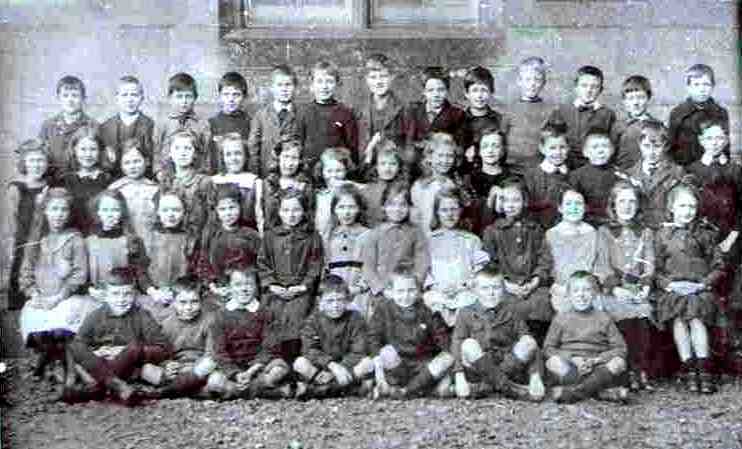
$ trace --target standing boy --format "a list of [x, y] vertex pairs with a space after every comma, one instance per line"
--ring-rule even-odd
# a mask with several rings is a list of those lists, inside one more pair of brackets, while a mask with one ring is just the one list
[[224, 135], [231, 133], [239, 133], [243, 140], [247, 141], [250, 130], [250, 117], [242, 108], [243, 102], [247, 95], [247, 83], [244, 77], [236, 72], [228, 72], [221, 77], [218, 86], [219, 112], [208, 120], [213, 141], [210, 158], [212, 163], [211, 172], [214, 173], [220, 170], [218, 162], [220, 158], [218, 153], [219, 149], [219, 142]]
[[624, 111], [624, 116], [617, 120], [611, 131], [611, 137], [616, 149], [614, 164], [619, 170], [627, 170], [640, 160], [641, 154], [638, 143], [642, 126], [646, 121], [657, 121], [647, 110], [647, 106], [652, 97], [652, 92], [650, 80], [643, 76], [635, 75], [626, 79], [622, 86], [622, 103]]

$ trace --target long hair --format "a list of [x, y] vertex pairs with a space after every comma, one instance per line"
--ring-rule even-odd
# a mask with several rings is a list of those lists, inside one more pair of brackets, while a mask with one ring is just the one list
[[125, 234], [133, 234], [134, 232], [131, 223], [130, 213], [124, 195], [118, 190], [114, 190], [106, 189], [99, 193], [88, 202], [88, 207], [93, 219], [94, 229], [98, 230], [102, 229], [102, 223], [97, 212], [102, 199], [109, 198], [117, 201], [121, 209], [121, 214], [120, 227]]
[[80, 142], [86, 139], [92, 140], [96, 145], [98, 149], [97, 168], [103, 170], [105, 166], [106, 160], [104, 152], [104, 144], [99, 133], [97, 128], [90, 126], [83, 126], [74, 132], [68, 144], [67, 151], [68, 169], [73, 172], [77, 172], [80, 168], [77, 160], [76, 149]]
[[224, 147], [227, 142], [241, 142], [244, 160], [242, 170], [246, 170], [249, 165], [249, 157], [246, 142], [238, 132], [230, 132], [218, 138], [215, 137], [215, 141], [217, 149], [217, 172], [221, 174], [227, 174], [226, 165], [224, 159]]
[[[461, 191], [456, 188], [444, 188], [437, 192], [434, 198], [433, 207], [433, 213], [429, 228], [434, 231], [440, 228], [441, 226], [438, 216], [438, 212], [441, 202], [445, 199], [452, 199], [456, 200], [462, 210], [463, 208], [463, 201]], [[459, 221], [456, 225], [456, 228], [462, 228], [461, 223], [461, 217], [459, 217]]]
[[367, 206], [364, 197], [354, 185], [350, 184], [346, 184], [339, 187], [333, 196], [330, 208], [331, 217], [329, 229], [331, 233], [339, 224], [339, 221], [336, 216], [335, 209], [341, 198], [345, 196], [351, 196], [360, 210], [356, 219], [356, 223], [363, 225], [367, 225]]

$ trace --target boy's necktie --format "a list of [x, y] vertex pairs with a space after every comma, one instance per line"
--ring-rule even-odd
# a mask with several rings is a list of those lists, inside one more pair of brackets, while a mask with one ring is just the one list
[[278, 114], [279, 125], [282, 126], [283, 126], [285, 122], [289, 111], [288, 110], [284, 108], [285, 109], [281, 109]]

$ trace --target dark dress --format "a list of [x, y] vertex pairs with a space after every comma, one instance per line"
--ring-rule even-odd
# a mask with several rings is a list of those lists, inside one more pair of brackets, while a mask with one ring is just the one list
[[69, 172], [65, 174], [55, 183], [54, 187], [63, 187], [67, 189], [73, 197], [72, 214], [71, 222], [73, 226], [79, 230], [86, 236], [93, 231], [95, 221], [95, 211], [91, 210], [91, 202], [98, 194], [106, 189], [113, 181], [112, 176], [108, 172], [102, 171], [94, 178], [86, 177], [80, 178], [76, 172]]

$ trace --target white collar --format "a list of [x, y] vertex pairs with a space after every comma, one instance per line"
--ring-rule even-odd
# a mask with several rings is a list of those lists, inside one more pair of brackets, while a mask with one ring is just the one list
[[259, 309], [260, 305], [259, 301], [255, 300], [251, 301], [250, 303], [244, 306], [230, 299], [225, 305], [225, 307], [228, 311], [245, 310], [249, 312], [254, 313]]
[[706, 166], [710, 166], [714, 164], [714, 162], [718, 162], [719, 165], [724, 166], [728, 163], [729, 158], [723, 153], [716, 157], [709, 153], [704, 153], [701, 159], [701, 163]]
[[567, 175], [568, 171], [567, 167], [563, 164], [559, 166], [556, 166], [547, 160], [545, 158], [540, 165], [541, 170], [549, 174], [555, 174], [558, 170], [560, 174]]
[[290, 112], [293, 110], [293, 105], [292, 103], [284, 104], [277, 101], [273, 101], [273, 107], [276, 113], [280, 113], [280, 111], [285, 109], [286, 110]]
[[126, 115], [119, 113], [119, 117], [122, 122], [127, 126], [131, 125], [139, 118], [140, 114], [138, 111], [136, 114], [132, 115]]
[[642, 171], [645, 175], [650, 176], [654, 174], [658, 171], [661, 170], [665, 163], [664, 161], [661, 161], [656, 164], [654, 173], [650, 173], [649, 170], [649, 165], [645, 162], [647, 161], [642, 161], [642, 168], [641, 166]]
[[600, 101], [596, 100], [591, 103], [587, 104], [583, 104], [579, 99], [575, 99], [573, 103], [574, 107], [580, 109], [578, 108], [585, 107], [592, 107], [593, 110], [597, 110], [601, 108], [603, 106], [598, 102]]
[[88, 173], [83, 173], [80, 171], [76, 172], [79, 179], [88, 179], [95, 180], [102, 174], [102, 170], [96, 168], [96, 169]]

